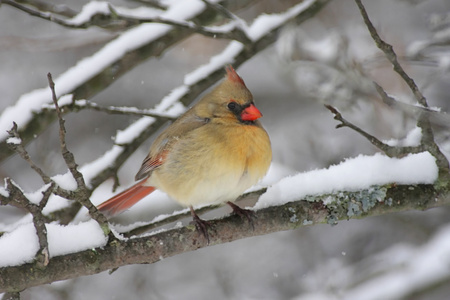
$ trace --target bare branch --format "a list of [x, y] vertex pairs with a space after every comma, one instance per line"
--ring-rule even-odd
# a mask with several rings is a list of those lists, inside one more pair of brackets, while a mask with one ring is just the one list
[[381, 97], [384, 103], [390, 107], [392, 107], [397, 108], [406, 113], [410, 115], [416, 115], [416, 119], [421, 113], [436, 114], [443, 114], [435, 110], [430, 109], [429, 107], [419, 106], [412, 105], [404, 102], [397, 101], [396, 99], [389, 95], [387, 93], [377, 82], [373, 82], [374, 85], [378, 93]]
[[28, 153], [22, 144], [22, 141], [17, 130], [17, 125], [14, 121], [12, 129], [8, 131], [8, 134], [13, 138], [18, 139], [19, 143], [9, 143], [8, 145], [24, 159], [30, 166], [34, 171], [39, 174], [43, 181], [43, 182], [47, 184], [51, 182], [51, 181], [50, 177], [43, 172], [31, 159]]
[[[14, 139], [12, 143], [7, 144], [24, 159], [30, 166], [42, 179], [45, 184], [52, 184], [53, 187], [52, 190], [55, 194], [68, 199], [73, 199], [75, 198], [72, 192], [66, 190], [55, 184], [55, 182], [40, 168], [36, 165], [30, 157], [28, 153], [22, 143], [22, 140], [17, 130], [17, 125], [14, 121], [12, 129], [8, 131], [10, 138]], [[11, 142], [11, 139], [6, 140]]]
[[412, 78], [408, 76], [398, 61], [397, 56], [393, 49], [392, 45], [389, 44], [382, 40], [377, 31], [370, 20], [364, 6], [360, 0], [355, 0], [356, 3], [360, 11], [366, 25], [370, 33], [378, 48], [383, 51], [386, 57], [392, 64], [394, 69], [407, 84], [413, 93], [418, 102], [424, 107], [428, 107], [426, 99], [417, 86]]
[[419, 153], [427, 150], [421, 145], [414, 147], [398, 147], [390, 146], [384, 143], [375, 137], [369, 134], [357, 126], [348, 121], [342, 117], [341, 113], [336, 109], [330, 105], [324, 105], [329, 110], [335, 115], [334, 119], [342, 123], [336, 126], [336, 128], [347, 127], [357, 132], [363, 136], [371, 143], [376, 147], [385, 153], [388, 157], [395, 157], [399, 158], [411, 153]]
[[[141, 116], [146, 116], [158, 118], [165, 120], [174, 120], [177, 118], [171, 115], [159, 112], [154, 111], [149, 109], [141, 109], [134, 107], [102, 106], [94, 102], [89, 101], [85, 100], [76, 100], [71, 103], [60, 106], [61, 111], [64, 111], [64, 113], [72, 112], [76, 112], [87, 109], [103, 112], [110, 114], [122, 115]], [[52, 106], [48, 106], [42, 110], [54, 111], [56, 107]]]
[[81, 204], [87, 208], [91, 217], [99, 223], [106, 234], [110, 233], [107, 220], [103, 214], [95, 207], [89, 199], [89, 191], [86, 185], [82, 174], [78, 170], [78, 166], [75, 161], [74, 155], [68, 149], [66, 144], [65, 135], [66, 131], [63, 118], [58, 104], [58, 100], [56, 96], [55, 85], [52, 78], [51, 73], [47, 74], [50, 90], [51, 88], [53, 103], [54, 103], [59, 122], [60, 128], [59, 132], [60, 138], [61, 149], [62, 155], [73, 177], [77, 183], [77, 199]]

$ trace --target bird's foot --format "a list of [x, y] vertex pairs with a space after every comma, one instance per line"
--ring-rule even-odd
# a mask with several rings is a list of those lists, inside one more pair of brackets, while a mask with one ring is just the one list
[[209, 237], [208, 228], [212, 226], [211, 223], [200, 218], [195, 212], [192, 207], [190, 207], [191, 213], [193, 220], [191, 223], [194, 223], [195, 226], [197, 231], [204, 236], [206, 240], [208, 245], [209, 245], [210, 241]]
[[246, 209], [244, 209], [233, 203], [229, 201], [227, 203], [232, 209], [234, 214], [235, 214], [241, 217], [242, 218], [246, 218], [250, 224], [253, 230], [254, 230], [254, 220], [256, 217], [256, 215], [254, 211]]

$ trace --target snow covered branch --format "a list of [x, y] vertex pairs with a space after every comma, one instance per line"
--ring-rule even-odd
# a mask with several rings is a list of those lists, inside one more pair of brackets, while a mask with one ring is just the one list
[[[325, 223], [334, 224], [339, 220], [372, 216], [413, 209], [425, 209], [450, 203], [450, 194], [439, 194], [431, 185], [392, 185], [383, 187], [375, 187], [357, 192], [338, 192], [323, 196], [313, 201], [296, 201], [277, 206], [267, 207], [257, 211], [253, 231], [246, 222], [236, 215], [231, 215], [224, 218], [210, 221], [214, 229], [210, 234], [210, 246], [224, 243], [252, 236], [261, 235], [284, 230], [291, 230], [299, 227]], [[141, 237], [111, 241], [102, 247], [60, 256], [52, 257], [45, 269], [36, 268], [34, 263], [28, 263], [18, 266], [4, 267], [0, 269], [0, 292], [11, 291], [20, 291], [26, 288], [85, 275], [89, 275], [131, 264], [154, 263], [175, 255], [207, 246], [203, 237], [195, 230], [195, 226], [189, 225]]]

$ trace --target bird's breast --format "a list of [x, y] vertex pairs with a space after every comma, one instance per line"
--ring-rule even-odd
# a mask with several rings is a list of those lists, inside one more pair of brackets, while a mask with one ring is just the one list
[[169, 153], [164, 164], [151, 175], [151, 183], [167, 193], [178, 202], [184, 205], [194, 205], [230, 201], [234, 200], [247, 189], [258, 182], [266, 173], [270, 165], [272, 155], [269, 137], [264, 129], [258, 126], [234, 124], [229, 126], [218, 124], [208, 124], [191, 132], [178, 140]]

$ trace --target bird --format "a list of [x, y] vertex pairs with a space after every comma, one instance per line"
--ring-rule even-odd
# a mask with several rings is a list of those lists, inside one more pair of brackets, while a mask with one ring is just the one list
[[208, 222], [198, 217], [193, 207], [198, 205], [226, 203], [232, 207], [234, 213], [251, 220], [253, 212], [240, 207], [232, 202], [266, 175], [271, 163], [272, 155], [270, 138], [260, 121], [262, 114], [255, 105], [253, 97], [244, 82], [231, 65], [225, 67], [226, 73], [224, 80], [170, 125], [156, 138], [135, 177], [137, 183], [99, 205], [98, 209], [109, 217], [116, 215], [129, 208], [156, 189], [162, 190], [178, 203], [189, 208], [197, 230], [203, 234], [209, 243]]

